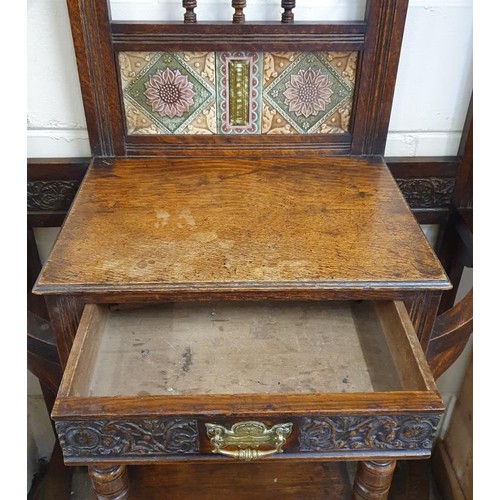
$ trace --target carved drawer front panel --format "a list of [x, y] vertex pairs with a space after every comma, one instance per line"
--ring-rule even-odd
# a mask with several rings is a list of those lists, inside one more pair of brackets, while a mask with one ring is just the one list
[[298, 455], [358, 459], [380, 456], [388, 457], [429, 456], [443, 406], [403, 303], [383, 302], [263, 302], [170, 303], [152, 306], [123, 306], [87, 305], [80, 323], [53, 412], [58, 436], [67, 464], [90, 464], [96, 461], [136, 463], [174, 460], [254, 460], [294, 458]]
[[436, 436], [440, 415], [436, 413], [428, 415], [358, 416], [347, 415], [324, 417], [284, 417], [270, 420], [264, 419], [232, 420], [228, 425], [227, 420], [199, 418], [156, 418], [103, 420], [89, 421], [81, 420], [56, 422], [56, 430], [65, 458], [70, 461], [79, 462], [102, 459], [133, 462], [145, 459], [194, 458], [202, 456], [215, 459], [225, 457], [246, 461], [257, 460], [273, 455], [283, 458], [290, 454], [303, 453], [326, 454], [339, 457], [344, 453], [361, 456], [375, 455], [379, 452], [392, 453], [396, 456], [412, 453], [416, 456], [429, 454]]
[[[283, 458], [290, 454], [304, 453], [323, 454], [339, 457], [346, 453], [352, 456], [368, 456], [380, 453], [391, 453], [396, 456], [405, 454], [424, 455], [430, 454], [437, 432], [440, 416], [439, 412], [419, 414], [363, 416], [349, 414], [332, 416], [283, 417], [271, 419], [256, 417], [252, 421], [224, 420], [213, 424], [214, 420], [200, 419], [200, 453], [230, 456], [242, 460], [255, 460], [271, 454]], [[263, 437], [264, 432], [274, 436], [274, 440]], [[258, 451], [252, 455], [247, 451], [252, 449]], [[238, 428], [243, 428], [238, 435]], [[245, 439], [249, 434], [251, 439]]]
[[338, 454], [344, 452], [356, 452], [360, 454], [383, 452], [403, 453], [407, 452], [428, 453], [432, 448], [440, 418], [437, 414], [425, 415], [374, 416], [347, 416], [287, 418], [278, 419], [267, 425], [257, 420], [236, 421], [230, 425], [223, 423], [211, 423], [204, 419], [165, 418], [126, 420], [64, 421], [56, 423], [57, 434], [65, 457], [70, 460], [90, 460], [107, 459], [132, 461], [140, 459], [157, 459], [173, 457], [211, 454], [215, 457], [225, 456], [246, 461], [261, 459], [267, 456], [294, 453], [317, 453]]
[[301, 420], [299, 439], [301, 451], [310, 452], [334, 452], [342, 450], [357, 451], [371, 450], [376, 451], [431, 450], [435, 438], [440, 417], [439, 415], [405, 415], [403, 416], [375, 416], [371, 417], [351, 416], [327, 417], [308, 417]]
[[56, 422], [57, 434], [65, 457], [90, 459], [100, 457], [125, 459], [144, 458], [159, 456], [194, 454], [199, 452], [199, 443], [196, 419], [168, 418], [158, 418], [158, 419], [75, 421]]

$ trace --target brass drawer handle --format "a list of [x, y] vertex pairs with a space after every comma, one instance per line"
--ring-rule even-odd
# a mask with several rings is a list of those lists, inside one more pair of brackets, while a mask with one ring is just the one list
[[[268, 429], [263, 423], [251, 421], [235, 423], [229, 430], [220, 425], [208, 423], [206, 424], [207, 434], [213, 447], [212, 453], [220, 453], [240, 460], [249, 461], [265, 457], [274, 454], [283, 452], [282, 448], [286, 440], [291, 433], [293, 423], [277, 424]], [[260, 447], [271, 448], [261, 450]]]

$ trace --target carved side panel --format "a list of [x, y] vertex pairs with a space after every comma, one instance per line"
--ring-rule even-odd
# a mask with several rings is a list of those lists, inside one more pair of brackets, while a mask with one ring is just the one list
[[455, 182], [455, 178], [438, 178], [434, 177], [431, 178], [396, 179], [399, 187], [408, 203], [411, 208], [433, 208], [448, 207], [451, 202]]
[[28, 211], [63, 211], [68, 210], [79, 187], [79, 181], [33, 181], [27, 183], [27, 199]]
[[300, 451], [331, 452], [342, 450], [360, 451], [367, 450], [431, 450], [439, 421], [439, 416], [387, 416], [365, 417], [339, 416], [341, 417], [309, 417], [301, 419], [299, 441]]
[[80, 421], [56, 422], [56, 430], [65, 458], [86, 458], [90, 459], [102, 457], [108, 458], [112, 457], [129, 458], [149, 456], [188, 454], [199, 452], [199, 444], [197, 424], [195, 420], [170, 418], [171, 419], [158, 419], [130, 421], [121, 420], [99, 421]]

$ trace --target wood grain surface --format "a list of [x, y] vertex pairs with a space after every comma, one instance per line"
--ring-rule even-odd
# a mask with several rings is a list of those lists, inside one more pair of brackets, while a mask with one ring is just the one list
[[52, 253], [35, 286], [35, 292], [52, 294], [116, 293], [131, 292], [147, 294], [209, 292], [245, 293], [272, 289], [293, 294], [294, 290], [307, 291], [311, 298], [327, 289], [335, 299], [336, 293], [357, 290], [372, 298], [374, 290], [414, 291], [448, 289], [448, 280], [383, 161], [376, 158], [345, 158], [212, 159], [208, 158], [187, 159], [163, 158], [97, 159], [89, 169]]
[[[72, 396], [91, 396], [95, 397], [196, 394], [227, 394], [352, 393], [426, 389], [419, 377], [418, 365], [409, 370], [403, 366], [398, 376], [372, 303], [368, 301], [360, 303], [352, 301], [314, 302], [234, 302], [191, 304], [171, 304], [130, 311], [113, 312], [106, 316], [97, 305], [86, 306], [94, 309], [92, 325], [83, 328], [86, 339], [80, 344], [82, 336], [77, 336], [73, 350], [80, 354], [69, 388]], [[406, 382], [411, 375], [412, 380], [404, 385], [399, 383], [399, 376]], [[82, 324], [87, 317], [87, 309]]]
[[168, 498], [172, 500], [219, 500], [226, 499], [253, 500], [257, 498], [264, 500], [324, 500], [328, 499], [345, 500], [350, 498], [351, 490], [345, 464], [331, 463], [288, 464], [270, 463], [226, 463], [222, 465], [205, 464], [201, 465], [193, 464], [181, 465], [173, 464], [166, 467], [130, 467], [131, 487], [131, 500], [144, 499], [145, 491], [148, 499], [157, 500]]
[[359, 462], [357, 471], [353, 487], [353, 500], [386, 500], [388, 496], [394, 471], [396, 465], [395, 461], [386, 460], [388, 461], [367, 461]]

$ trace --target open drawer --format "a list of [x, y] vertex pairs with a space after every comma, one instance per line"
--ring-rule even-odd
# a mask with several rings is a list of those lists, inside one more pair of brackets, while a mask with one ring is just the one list
[[310, 302], [253, 302], [173, 303], [137, 308], [89, 304], [85, 308], [52, 414], [67, 464], [116, 463], [140, 463], [165, 460], [228, 460], [227, 456], [244, 460], [308, 457], [331, 459], [397, 458], [429, 456], [443, 406], [404, 305], [394, 301], [314, 301]]

